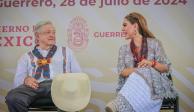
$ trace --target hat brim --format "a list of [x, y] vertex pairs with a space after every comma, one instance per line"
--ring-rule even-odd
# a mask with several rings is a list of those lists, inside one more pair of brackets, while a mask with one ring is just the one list
[[[51, 93], [52, 99], [55, 105], [60, 109], [64, 111], [77, 111], [81, 110], [87, 106], [89, 102], [91, 94], [91, 86], [89, 78], [85, 73], [67, 73], [63, 74], [57, 74], [56, 77], [54, 77], [51, 87]], [[65, 89], [61, 87], [64, 86], [68, 86], [68, 83], [67, 85], [63, 85], [65, 80], [70, 82], [77, 81], [79, 86], [78, 86], [79, 88], [78, 93], [80, 94], [76, 94], [76, 96], [66, 94], [63, 89]], [[70, 88], [72, 87], [67, 87]]]

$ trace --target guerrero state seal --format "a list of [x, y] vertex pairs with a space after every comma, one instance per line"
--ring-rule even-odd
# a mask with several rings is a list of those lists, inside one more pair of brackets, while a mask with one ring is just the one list
[[88, 26], [86, 20], [81, 17], [78, 16], [76, 17], [71, 20], [67, 30], [68, 42], [68, 46], [71, 48], [75, 50], [80, 50], [86, 48], [88, 44], [88, 39], [89, 31]]

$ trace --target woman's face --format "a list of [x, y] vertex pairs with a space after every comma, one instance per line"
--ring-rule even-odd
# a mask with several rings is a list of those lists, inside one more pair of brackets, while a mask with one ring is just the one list
[[137, 28], [137, 24], [132, 24], [126, 19], [124, 19], [122, 27], [122, 31], [126, 34], [126, 38], [124, 39], [132, 39], [134, 36], [137, 30], [136, 26]]

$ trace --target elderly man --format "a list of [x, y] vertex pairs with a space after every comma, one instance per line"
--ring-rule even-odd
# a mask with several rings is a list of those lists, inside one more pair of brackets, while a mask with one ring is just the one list
[[6, 97], [6, 103], [10, 112], [27, 112], [28, 108], [29, 105], [35, 100], [41, 97], [51, 97], [50, 92], [51, 85], [53, 77], [57, 74], [61, 73], [70, 72], [81, 72], [81, 69], [72, 52], [69, 48], [65, 47], [57, 47], [55, 44], [56, 40], [55, 33], [55, 29], [53, 25], [50, 21], [40, 21], [35, 27], [34, 31], [36, 43], [34, 49], [26, 53], [22, 56], [18, 62], [17, 70], [16, 73], [14, 81], [14, 89], [8, 92], [7, 96]]

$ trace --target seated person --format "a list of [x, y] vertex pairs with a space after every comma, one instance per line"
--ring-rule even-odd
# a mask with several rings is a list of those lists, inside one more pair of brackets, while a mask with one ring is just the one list
[[55, 45], [56, 40], [55, 33], [55, 29], [53, 25], [50, 21], [42, 21], [38, 23], [37, 23], [34, 30], [35, 38], [36, 42], [34, 49], [26, 53], [22, 56], [18, 62], [18, 64], [16, 74], [14, 80], [14, 88], [8, 92], [8, 93], [5, 99], [6, 99], [6, 103], [10, 112], [27, 112], [30, 104], [37, 99], [41, 98], [42, 97], [47, 97], [51, 98], [51, 85], [53, 77], [57, 74], [69, 72], [77, 73], [82, 71], [72, 52], [68, 47], [59, 47]]
[[130, 39], [129, 43], [124, 45], [120, 47], [118, 61], [118, 65], [119, 81], [117, 91], [118, 93], [115, 99], [108, 103], [105, 109], [108, 112], [159, 112], [162, 104], [163, 98], [175, 98], [177, 94], [176, 93], [172, 85], [172, 81], [167, 78], [171, 73], [170, 66], [171, 64], [166, 55], [160, 41], [155, 38], [153, 34], [149, 30], [145, 18], [139, 13], [134, 12], [127, 15], [124, 19], [123, 24], [122, 31], [126, 33], [126, 40]]

